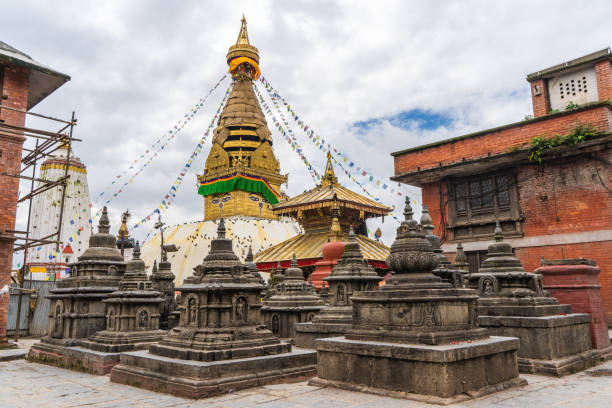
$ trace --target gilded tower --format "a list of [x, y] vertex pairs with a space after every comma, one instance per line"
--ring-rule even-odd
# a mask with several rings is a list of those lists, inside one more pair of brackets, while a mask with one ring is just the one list
[[230, 47], [227, 56], [227, 61], [233, 80], [233, 88], [229, 96], [228, 101], [221, 114], [215, 131], [211, 150], [205, 164], [204, 174], [197, 176], [200, 185], [198, 193], [204, 196], [204, 220], [213, 220], [221, 217], [244, 216], [271, 219], [279, 218], [272, 211], [271, 206], [278, 203], [283, 195], [280, 190], [280, 186], [287, 181], [287, 175], [280, 175], [280, 165], [274, 154], [271, 134], [253, 89], [253, 81], [260, 77], [258, 49], [250, 44], [246, 26], [246, 20], [243, 15], [240, 31], [236, 43]]

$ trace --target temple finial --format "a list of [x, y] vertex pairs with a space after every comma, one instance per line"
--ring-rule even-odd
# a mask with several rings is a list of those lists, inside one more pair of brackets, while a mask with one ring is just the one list
[[220, 218], [219, 224], [217, 229], [217, 233], [218, 233], [217, 239], [225, 239], [226, 237], [226, 230], [225, 225], [224, 218]]
[[503, 241], [504, 235], [503, 237], [503, 232], [499, 221], [496, 221], [495, 231], [494, 233], [495, 241], [499, 242]]
[[295, 252], [292, 257], [291, 263], [291, 267], [293, 268], [297, 268], [298, 266], [297, 258], [295, 254]]
[[107, 211], [107, 207], [105, 206], [104, 205], [102, 212], [102, 214], [99, 221], [98, 228], [98, 232], [101, 233], [109, 233], [110, 229], [110, 223]]
[[157, 261], [158, 260], [154, 260], [154, 263], [152, 269], [152, 274], [156, 274], [158, 272]]
[[349, 238], [348, 242], [355, 242], [355, 236], [353, 226], [351, 225], [349, 229]]
[[423, 205], [422, 208], [422, 215], [420, 221], [420, 223], [425, 233], [425, 235], [433, 235], [434, 226], [433, 225], [433, 221], [428, 211], [428, 209], [427, 205]]
[[337, 183], [337, 178], [334, 171], [332, 163], [332, 158], [331, 153], [328, 149], [327, 156], [327, 161], [325, 171], [323, 176], [321, 180], [321, 185], [326, 186], [333, 185]]
[[334, 203], [331, 211], [332, 219], [331, 225], [329, 233], [329, 240], [333, 242], [338, 242], [343, 241], [342, 230], [339, 221], [339, 212], [340, 212], [336, 203]]
[[236, 43], [236, 45], [250, 45], [247, 29], [247, 22], [245, 17], [243, 13], [243, 15], [241, 19], [241, 26]]
[[405, 208], [403, 212], [404, 216], [406, 221], [412, 220], [413, 212], [410, 203], [410, 199], [411, 198], [407, 197], [405, 199]]
[[253, 258], [252, 247], [250, 244], [248, 252], [245, 259], [245, 262], [253, 262]]
[[139, 241], [136, 241], [135, 245], [134, 246], [132, 256], [133, 254], [133, 259], [140, 259], [141, 250], [140, 248]]

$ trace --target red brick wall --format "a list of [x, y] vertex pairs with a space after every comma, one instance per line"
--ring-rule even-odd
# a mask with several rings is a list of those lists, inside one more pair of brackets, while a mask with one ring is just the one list
[[[2, 105], [25, 110], [27, 106], [29, 74], [29, 70], [24, 68], [11, 66], [4, 69], [4, 77], [1, 101]], [[0, 175], [0, 230], [14, 229], [18, 194], [19, 179]], [[22, 146], [24, 138], [17, 136], [0, 134], [0, 150], [3, 154], [0, 158], [0, 169], [9, 173], [18, 174], [20, 169]], [[0, 239], [0, 288], [10, 283], [10, 275], [12, 260], [12, 252], [13, 240]], [[18, 112], [2, 109], [0, 113], [0, 117], [5, 123], [20, 126], [25, 125], [25, 114]], [[8, 311], [8, 296], [1, 296], [0, 301], [0, 338], [5, 337]]]
[[612, 101], [612, 73], [611, 64], [609, 60], [605, 60], [600, 62], [595, 65], [596, 77], [597, 81], [598, 97], [600, 101], [607, 100]]
[[[543, 79], [538, 79], [530, 83], [531, 88], [532, 98], [533, 114], [534, 118], [540, 117], [548, 114], [549, 109], [548, 96], [548, 91], [546, 83]], [[540, 90], [542, 92], [538, 95], [535, 94], [535, 89], [537, 86]]]
[[468, 137], [420, 150], [408, 152], [394, 157], [395, 175], [437, 167], [441, 164], [445, 165], [462, 162], [465, 157], [466, 161], [508, 152], [511, 147], [520, 147], [528, 145], [531, 139], [536, 136], [543, 135], [550, 136], [557, 133], [566, 134], [578, 124], [590, 123], [602, 132], [612, 132], [612, 108], [608, 106], [598, 106], [593, 108], [570, 113], [564, 112], [543, 120], [530, 121], [511, 127], [472, 137]]

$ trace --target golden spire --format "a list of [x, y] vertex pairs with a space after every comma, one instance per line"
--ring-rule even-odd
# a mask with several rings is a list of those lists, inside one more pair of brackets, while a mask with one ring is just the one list
[[235, 45], [230, 46], [226, 57], [229, 68], [229, 72], [236, 78], [241, 76], [257, 80], [260, 75], [258, 49], [250, 44], [246, 24], [246, 19], [243, 14], [241, 21], [241, 27]]
[[329, 240], [332, 242], [336, 242], [343, 241], [342, 230], [339, 221], [339, 209], [337, 203], [334, 202], [331, 212], [332, 216], [332, 220], [330, 229], [329, 234]]
[[244, 13], [241, 20], [241, 28], [239, 32], [238, 37], [236, 42], [236, 46], [241, 45], [250, 45], [246, 24], [246, 19], [244, 15]]
[[335, 185], [337, 182], [337, 178], [335, 175], [333, 167], [331, 160], [331, 154], [328, 150], [327, 155], [327, 162], [325, 172], [323, 176], [321, 181], [321, 185], [326, 186]]
[[129, 236], [129, 230], [127, 226], [127, 222], [129, 218], [131, 215], [127, 209], [122, 215], [122, 222], [118, 232], [118, 238], [121, 240], [126, 240]]

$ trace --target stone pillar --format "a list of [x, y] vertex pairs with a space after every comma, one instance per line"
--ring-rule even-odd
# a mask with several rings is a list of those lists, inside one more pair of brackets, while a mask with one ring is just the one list
[[547, 291], [561, 303], [571, 305], [573, 313], [590, 313], [590, 334], [593, 347], [597, 349], [603, 359], [609, 359], [612, 355], [612, 348], [605, 319], [598, 277], [600, 269], [593, 260], [578, 258], [580, 259], [542, 260], [542, 266], [535, 270], [535, 273], [542, 274], [544, 287]]
[[338, 260], [343, 254], [345, 246], [344, 242], [337, 241], [335, 242], [329, 242], [323, 245], [322, 252], [323, 258], [314, 264], [315, 269], [310, 276], [315, 287], [319, 291], [321, 291], [323, 279], [329, 276], [334, 266], [337, 264]]

